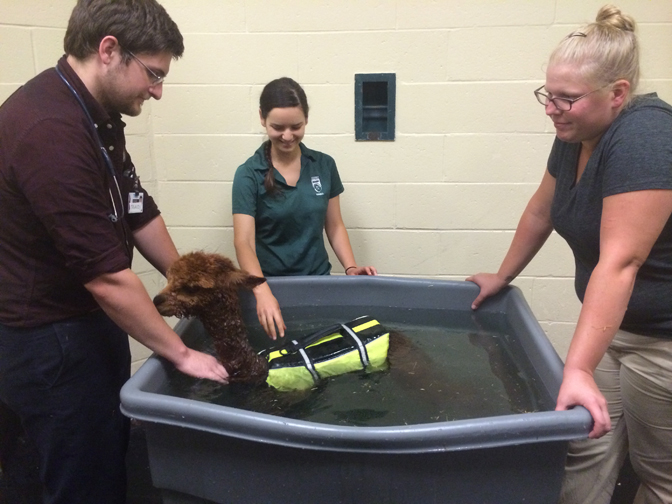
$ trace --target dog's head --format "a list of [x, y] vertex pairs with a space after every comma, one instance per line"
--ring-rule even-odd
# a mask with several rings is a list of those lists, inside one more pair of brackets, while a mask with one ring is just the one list
[[237, 293], [240, 288], [252, 289], [267, 280], [262, 277], [252, 276], [234, 266], [231, 260], [219, 254], [200, 252], [192, 252], [183, 255], [170, 266], [167, 272], [167, 285], [154, 299], [154, 303], [160, 313], [165, 316], [188, 317], [198, 315], [201, 309], [210, 306], [213, 301], [234, 297], [237, 303]]

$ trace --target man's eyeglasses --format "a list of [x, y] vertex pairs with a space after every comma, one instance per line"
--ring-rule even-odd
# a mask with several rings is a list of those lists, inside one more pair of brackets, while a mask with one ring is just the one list
[[608, 86], [608, 84], [575, 98], [570, 98], [552, 97], [540, 91], [544, 88], [544, 84], [533, 92], [540, 103], [546, 107], [551, 101], [557, 109], [561, 111], [570, 111], [575, 102], [587, 96]]
[[165, 81], [165, 76], [160, 76], [153, 71], [146, 65], [136, 56], [130, 51], [123, 49], [144, 68], [150, 81], [150, 86], [157, 86]]

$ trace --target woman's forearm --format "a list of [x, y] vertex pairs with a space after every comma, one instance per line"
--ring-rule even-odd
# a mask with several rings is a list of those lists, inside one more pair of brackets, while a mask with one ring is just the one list
[[552, 224], [548, 221], [540, 218], [533, 213], [526, 210], [523, 214], [516, 230], [514, 237], [505, 257], [502, 262], [497, 274], [503, 280], [508, 284], [517, 277], [535, 256], [542, 247], [552, 232]]
[[344, 225], [339, 226], [335, 226], [331, 229], [326, 229], [327, 238], [339, 261], [344, 269], [357, 265], [347, 231]]
[[592, 374], [613, 339], [623, 320], [632, 291], [638, 269], [637, 265], [630, 265], [618, 267], [606, 264], [598, 264], [592, 274], [586, 290], [581, 311], [565, 364], [566, 369], [578, 369]]

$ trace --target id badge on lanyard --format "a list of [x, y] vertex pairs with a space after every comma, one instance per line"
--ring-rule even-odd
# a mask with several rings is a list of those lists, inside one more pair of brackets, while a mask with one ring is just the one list
[[[133, 191], [128, 194], [128, 214], [138, 214], [143, 212], [143, 203], [144, 193], [139, 190], [139, 180], [134, 166], [131, 162], [131, 167], [123, 172], [125, 176], [133, 180]], [[126, 160], [126, 152], [124, 149], [123, 158], [124, 163]]]
[[143, 200], [144, 194], [141, 192], [131, 192], [128, 196], [128, 214], [137, 214], [143, 212]]

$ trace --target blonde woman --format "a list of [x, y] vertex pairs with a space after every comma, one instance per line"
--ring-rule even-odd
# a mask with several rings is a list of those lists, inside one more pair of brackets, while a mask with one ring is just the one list
[[672, 503], [672, 218], [672, 107], [653, 94], [635, 95], [639, 74], [638, 49], [634, 19], [607, 5], [599, 11], [595, 22], [566, 36], [550, 56], [544, 85], [534, 92], [555, 127], [556, 137], [541, 184], [525, 209], [508, 252], [496, 274], [479, 273], [467, 279], [481, 287], [473, 308], [511, 282], [537, 253], [554, 228], [566, 240], [575, 255], [575, 290], [583, 304], [567, 357], [556, 409], [561, 410], [581, 405], [587, 408], [595, 421], [589, 440], [571, 443], [560, 503], [609, 503], [620, 468], [628, 453], [641, 482], [636, 503]]

